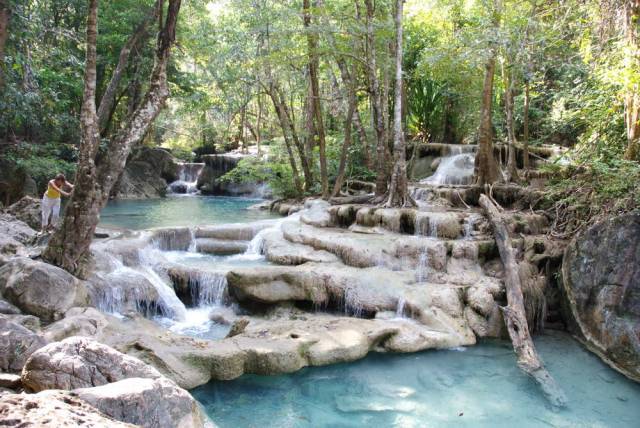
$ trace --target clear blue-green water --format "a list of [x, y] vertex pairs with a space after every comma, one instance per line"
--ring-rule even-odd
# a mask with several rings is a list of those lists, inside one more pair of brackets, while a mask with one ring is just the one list
[[233, 381], [212, 383], [191, 391], [215, 423], [221, 427], [474, 427], [640, 427], [640, 385], [630, 381], [604, 364], [567, 335], [556, 332], [536, 338], [536, 345], [550, 372], [564, 389], [569, 400], [568, 408], [556, 410], [550, 407], [535, 384], [516, 367], [515, 356], [509, 343], [498, 341], [485, 342], [461, 351], [428, 351], [416, 354], [373, 354], [362, 360], [353, 363], [303, 369], [293, 374], [268, 377], [247, 375]]
[[190, 226], [245, 222], [249, 222], [276, 217], [267, 211], [257, 210], [247, 210], [251, 206], [263, 200], [257, 199], [233, 197], [185, 196], [167, 196], [169, 197], [155, 199], [110, 201], [101, 214], [101, 225], [137, 230], [157, 227]]

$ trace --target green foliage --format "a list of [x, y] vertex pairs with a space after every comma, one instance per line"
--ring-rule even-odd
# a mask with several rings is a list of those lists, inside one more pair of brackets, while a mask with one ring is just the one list
[[73, 146], [67, 145], [52, 145], [44, 146], [32, 144], [22, 144], [5, 154], [6, 159], [13, 163], [18, 170], [27, 174], [36, 181], [38, 189], [44, 189], [47, 182], [53, 178], [59, 173], [63, 173], [69, 181], [72, 181], [75, 174], [76, 164], [75, 164], [77, 152]]

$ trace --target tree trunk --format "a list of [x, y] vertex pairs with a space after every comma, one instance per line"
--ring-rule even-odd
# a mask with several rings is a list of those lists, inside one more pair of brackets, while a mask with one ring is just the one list
[[344, 124], [344, 141], [342, 146], [339, 165], [338, 172], [331, 196], [334, 197], [338, 195], [344, 180], [348, 152], [352, 142], [352, 125], [357, 101], [356, 94], [355, 84], [352, 76], [348, 69], [347, 65], [344, 58], [338, 58], [337, 61], [341, 74], [344, 87], [347, 93], [347, 112]]
[[6, 42], [9, 33], [8, 30], [10, 19], [11, 14], [11, 10], [9, 7], [9, 0], [0, 0], [0, 88], [3, 84], [4, 76], [4, 54]]
[[523, 152], [523, 164], [525, 171], [529, 171], [530, 167], [529, 150], [529, 120], [530, 98], [530, 85], [527, 77], [524, 88], [523, 125], [523, 143], [524, 147]]
[[369, 143], [367, 134], [361, 118], [359, 109], [356, 102], [354, 113], [354, 123], [357, 130], [363, 155], [365, 165], [368, 169], [373, 170], [374, 166], [372, 162]]
[[485, 75], [482, 94], [482, 101], [481, 105], [478, 150], [476, 158], [476, 183], [482, 185], [498, 181], [499, 175], [499, 171], [493, 153], [492, 107], [493, 93], [493, 83], [495, 70], [496, 54], [495, 49], [492, 49], [488, 60], [485, 66]]
[[123, 75], [132, 50], [147, 35], [148, 27], [154, 23], [160, 14], [160, 10], [161, 1], [157, 0], [152, 10], [138, 26], [134, 32], [121, 49], [118, 62], [107, 87], [100, 101], [97, 113], [100, 133], [104, 136], [109, 123], [110, 113], [115, 107], [116, 96], [117, 90]]
[[503, 60], [501, 64], [502, 77], [505, 88], [504, 97], [508, 146], [507, 169], [507, 181], [510, 182], [518, 180], [515, 146], [514, 113], [513, 78], [511, 73], [508, 69], [508, 64], [505, 64], [506, 60]]
[[505, 270], [505, 283], [508, 305], [502, 309], [507, 329], [517, 356], [518, 366], [538, 383], [546, 397], [550, 400], [551, 404], [557, 407], [566, 407], [566, 397], [561, 389], [545, 368], [538, 355], [531, 337], [524, 306], [524, 299], [521, 286], [518, 265], [516, 260], [506, 224], [495, 205], [485, 194], [480, 196], [479, 203], [484, 210], [492, 225], [495, 238]]
[[385, 206], [390, 207], [408, 207], [416, 205], [408, 191], [408, 185], [406, 155], [406, 146], [405, 142], [402, 118], [403, 79], [402, 72], [403, 40], [403, 29], [402, 25], [403, 6], [404, 0], [396, 0], [395, 24], [396, 30], [395, 65], [394, 110], [394, 130], [393, 134], [394, 142], [394, 163], [390, 186], [388, 192], [388, 197]]
[[100, 212], [107, 202], [110, 192], [123, 170], [132, 146], [142, 140], [163, 106], [169, 94], [167, 83], [166, 69], [171, 47], [174, 42], [177, 19], [182, 0], [169, 0], [167, 17], [158, 36], [155, 63], [151, 74], [149, 88], [142, 102], [122, 128], [111, 141], [102, 155], [98, 156], [99, 136], [98, 120], [95, 103], [97, 15], [97, 0], [90, 0], [89, 14], [87, 22], [87, 59], [85, 69], [85, 86], [81, 116], [81, 145], [73, 195], [68, 205], [61, 225], [52, 236], [47, 247], [42, 255], [44, 259], [80, 277], [85, 277], [87, 264], [90, 257], [90, 244], [99, 219]]
[[263, 111], [262, 98], [262, 94], [258, 92], [257, 99], [257, 103], [258, 111], [257, 115], [256, 124], [255, 136], [257, 147], [257, 152], [258, 156], [261, 156], [261, 135], [262, 117]]
[[372, 118], [376, 139], [376, 196], [381, 197], [386, 194], [387, 186], [386, 149], [386, 139], [385, 124], [381, 104], [380, 85], [377, 73], [374, 25], [375, 9], [372, 0], [365, 0], [366, 14], [366, 21], [367, 71], [370, 100], [372, 111]]
[[291, 139], [289, 135], [291, 128], [288, 117], [284, 111], [283, 103], [282, 103], [275, 87], [275, 84], [271, 83], [268, 93], [273, 102], [275, 111], [281, 126], [284, 140], [289, 159], [295, 186], [298, 195], [302, 195], [303, 191], [295, 158], [292, 148]]
[[312, 18], [310, 0], [303, 0], [303, 14], [304, 26], [307, 33], [307, 43], [309, 62], [308, 64], [312, 95], [312, 103], [315, 120], [316, 131], [318, 139], [322, 197], [327, 200], [329, 196], [326, 151], [326, 142], [324, 125], [320, 100], [319, 79], [318, 37], [316, 32], [310, 29]]
[[278, 99], [279, 106], [285, 119], [285, 122], [289, 129], [292, 141], [299, 155], [305, 181], [305, 189], [309, 190], [313, 183], [313, 179], [312, 172], [309, 160], [306, 155], [304, 146], [298, 136], [295, 125], [295, 120], [285, 100], [284, 94], [279, 86], [275, 84], [275, 94]]
[[[627, 147], [624, 157], [628, 160], [640, 160], [640, 103], [639, 86], [637, 82], [633, 82], [628, 85], [624, 101], [625, 111], [625, 122], [627, 134]], [[640, 0], [626, 0], [625, 5], [625, 25], [627, 44], [630, 53], [626, 59], [628, 70], [635, 72], [640, 68], [640, 48], [638, 44], [639, 35], [638, 32], [638, 19], [640, 19]]]

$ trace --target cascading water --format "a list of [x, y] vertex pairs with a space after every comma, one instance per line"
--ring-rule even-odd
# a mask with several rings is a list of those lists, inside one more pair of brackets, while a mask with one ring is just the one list
[[224, 304], [224, 300], [227, 289], [227, 280], [224, 274], [216, 272], [198, 272], [189, 276], [189, 287], [192, 293], [192, 300], [198, 307], [215, 306], [220, 306]]
[[204, 163], [178, 163], [178, 180], [175, 181], [169, 184], [168, 190], [172, 193], [183, 194], [194, 194], [198, 192], [197, 183], [199, 177], [205, 165]]
[[404, 314], [405, 310], [406, 302], [404, 298], [402, 297], [401, 296], [398, 300], [396, 312], [396, 318], [405, 318]]
[[429, 261], [428, 254], [426, 250], [425, 250], [420, 253], [417, 264], [416, 269], [416, 281], [420, 283], [424, 282], [428, 279], [429, 267]]
[[479, 218], [475, 215], [471, 215], [467, 217], [466, 216], [464, 223], [464, 239], [468, 240], [473, 238], [473, 233], [475, 225]]
[[467, 185], [473, 182], [475, 154], [471, 153], [462, 153], [442, 158], [435, 173], [431, 176], [421, 181], [421, 183], [437, 185]]

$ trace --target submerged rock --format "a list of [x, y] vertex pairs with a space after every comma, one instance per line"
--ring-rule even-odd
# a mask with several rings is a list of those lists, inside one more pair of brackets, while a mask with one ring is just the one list
[[87, 291], [83, 283], [61, 268], [39, 261], [35, 261], [25, 257], [12, 259], [0, 268], [0, 291], [5, 299], [26, 313], [40, 317], [43, 321], [53, 321], [61, 318], [68, 309], [75, 306], [85, 306], [88, 302]]
[[115, 428], [134, 427], [134, 425], [120, 422], [108, 417], [80, 399], [71, 392], [55, 391], [45, 391], [37, 394], [0, 394], [0, 419], [5, 426], [36, 427], [54, 426], [58, 427]]
[[640, 213], [636, 211], [599, 222], [574, 238], [566, 249], [562, 268], [564, 289], [566, 293], [570, 310], [575, 321], [577, 330], [587, 343], [588, 347], [599, 355], [612, 366], [634, 380], [640, 382]]
[[62, 389], [66, 390], [104, 385], [128, 378], [150, 378], [155, 379], [162, 376], [159, 372], [137, 359], [123, 354], [107, 346], [90, 339], [81, 337], [71, 337], [60, 342], [52, 343], [42, 348], [31, 356], [24, 366], [22, 374], [22, 381], [25, 386], [36, 392], [48, 389]]
[[205, 418], [197, 403], [189, 393], [164, 377], [154, 379], [144, 378], [129, 378], [97, 387], [77, 389], [72, 393], [85, 402], [91, 405], [103, 413], [117, 420], [148, 428], [167, 427], [190, 428], [203, 427]]
[[33, 353], [47, 344], [44, 338], [27, 328], [19, 324], [12, 321], [10, 317], [4, 315], [0, 315], [0, 370], [7, 372], [20, 372], [28, 359]]

